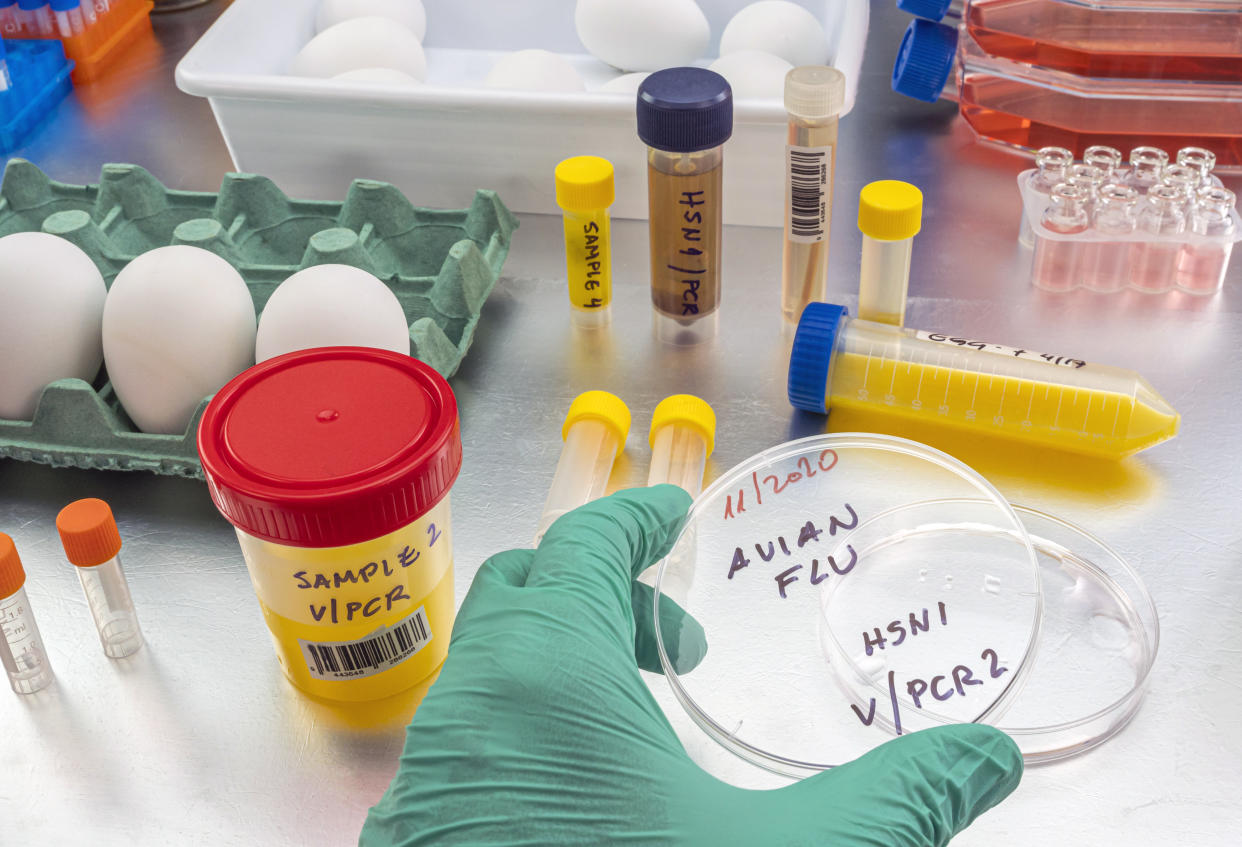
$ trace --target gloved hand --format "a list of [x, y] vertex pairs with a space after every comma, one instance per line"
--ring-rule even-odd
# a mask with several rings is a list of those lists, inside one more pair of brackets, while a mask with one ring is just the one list
[[[638, 672], [638, 665], [657, 667], [648, 604], [633, 607], [634, 577], [669, 550], [688, 507], [689, 498], [679, 487], [659, 486], [620, 492], [564, 515], [551, 527], [537, 550], [513, 550], [494, 556], [482, 565], [460, 610], [446, 663], [410, 725], [397, 776], [364, 825], [360, 845], [572, 845], [622, 843], [648, 845], [771, 845], [919, 847], [941, 845], [1017, 787], [1023, 762], [1014, 743], [997, 730], [976, 724], [917, 732], [887, 743], [854, 762], [775, 791], [751, 791], [723, 784], [691, 761]], [[701, 659], [703, 645], [683, 644], [679, 667]]]

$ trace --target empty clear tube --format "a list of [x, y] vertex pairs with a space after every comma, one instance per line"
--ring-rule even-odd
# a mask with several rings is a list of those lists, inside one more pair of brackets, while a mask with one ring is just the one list
[[1136, 231], [1147, 235], [1147, 239], [1133, 244], [1131, 284], [1135, 289], [1155, 293], [1167, 291], [1174, 285], [1181, 245], [1179, 241], [1169, 237], [1185, 232], [1185, 194], [1181, 187], [1158, 183], [1149, 189], [1137, 216]]
[[[1045, 147], [1037, 151], [1035, 159], [1038, 171], [1031, 178], [1030, 186], [1039, 194], [1050, 195], [1055, 185], [1065, 182], [1068, 176], [1067, 168], [1074, 163], [1074, 155], [1070, 150], [1060, 147]], [[1034, 243], [1034, 233], [1032, 223], [1024, 213], [1021, 223], [1019, 241], [1023, 246], [1032, 247]]]
[[105, 654], [113, 658], [122, 658], [137, 652], [144, 642], [120, 560], [121, 538], [110, 507], [102, 500], [89, 498], [74, 502], [62, 509], [57, 518], [57, 526], [68, 560], [75, 566]]
[[1099, 192], [1106, 181], [1106, 174], [1103, 169], [1095, 165], [1083, 163], [1071, 165], [1067, 170], [1067, 182], [1072, 185], [1078, 186], [1084, 191], [1083, 198], [1084, 207], [1089, 214], [1093, 211], [1099, 196]]
[[94, 12], [93, 5], [93, 0], [75, 0], [50, 0], [49, 6], [58, 34], [61, 38], [69, 38], [82, 34], [89, 24], [83, 9], [90, 8], [92, 16]]
[[39, 38], [55, 38], [56, 30], [47, 0], [18, 0], [17, 18], [20, 32], [28, 37]]
[[903, 324], [907, 300], [913, 238], [921, 228], [922, 193], [915, 185], [895, 180], [884, 180], [867, 184], [860, 193], [858, 225], [863, 235], [860, 271], [859, 298], [859, 314], [861, 318], [899, 326]]
[[1091, 222], [1086, 206], [1087, 188], [1080, 185], [1065, 183], [1055, 187], [1050, 198], [1050, 204], [1044, 213], [1036, 238], [1032, 277], [1035, 285], [1048, 291], [1067, 291], [1076, 287], [1081, 267], [1081, 243], [1045, 237], [1044, 232], [1062, 235], [1071, 235], [1085, 232]]
[[1080, 247], [1084, 252], [1083, 266], [1084, 284], [1087, 288], [1102, 292], [1115, 292], [1124, 289], [1129, 281], [1131, 244], [1124, 240], [1107, 240], [1111, 237], [1128, 236], [1135, 231], [1136, 223], [1136, 210], [1139, 199], [1138, 191], [1129, 186], [1110, 184], [1102, 187], [1094, 218], [1094, 230], [1106, 240], [1083, 242]]
[[1200, 172], [1202, 186], [1209, 185], [1212, 172], [1215, 168], [1216, 157], [1214, 152], [1205, 148], [1187, 147], [1179, 150], [1176, 155], [1176, 160], [1178, 164], [1195, 168]]
[[666, 483], [680, 486], [695, 498], [701, 492], [706, 462], [714, 447], [716, 420], [712, 407], [700, 398], [686, 393], [665, 398], [654, 410], [649, 436], [652, 455], [647, 486]]
[[786, 185], [781, 310], [785, 320], [795, 325], [805, 305], [826, 297], [829, 241], [839, 117], [845, 99], [845, 77], [839, 70], [824, 66], [802, 66], [789, 71], [785, 79], [784, 102], [788, 117], [786, 148]]
[[[1179, 287], [1192, 292], [1203, 293], [1215, 291], [1221, 287], [1232, 250], [1232, 242], [1223, 239], [1214, 244], [1193, 240], [1184, 244], [1178, 259], [1177, 279]], [[1231, 212], [1236, 202], [1235, 193], [1227, 189], [1213, 186], [1206, 186], [1198, 190], [1195, 204], [1189, 217], [1189, 229], [1197, 235], [1214, 237], [1235, 235], [1236, 227]]]
[[1115, 176], [1123, 161], [1123, 156], [1120, 150], [1104, 145], [1094, 145], [1085, 149], [1082, 163], [1100, 168], [1104, 175], [1103, 182], [1107, 184], [1115, 181]]
[[1142, 194], [1146, 192], [1148, 188], [1159, 183], [1164, 167], [1169, 163], [1169, 154], [1161, 148], [1146, 146], [1140, 146], [1131, 150], [1130, 157], [1131, 168], [1126, 179], [1126, 184], [1137, 189]]
[[19, 694], [28, 694], [40, 690], [51, 683], [54, 676], [24, 588], [25, 574], [14, 543], [8, 535], [0, 532], [0, 662], [4, 667], [13, 691]]
[[616, 396], [604, 391], [588, 391], [578, 396], [571, 405], [562, 427], [563, 446], [534, 539], [536, 546], [554, 521], [567, 512], [600, 497], [605, 493], [615, 460], [627, 437], [631, 419], [628, 407]]

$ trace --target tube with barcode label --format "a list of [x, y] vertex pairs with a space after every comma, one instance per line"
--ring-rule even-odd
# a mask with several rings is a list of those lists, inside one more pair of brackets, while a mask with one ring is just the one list
[[787, 322], [796, 323], [807, 303], [822, 300], [826, 297], [830, 221], [839, 115], [845, 100], [845, 77], [839, 70], [824, 66], [801, 66], [786, 74], [784, 100], [788, 116], [786, 156], [784, 242], [782, 281], [782, 315]]

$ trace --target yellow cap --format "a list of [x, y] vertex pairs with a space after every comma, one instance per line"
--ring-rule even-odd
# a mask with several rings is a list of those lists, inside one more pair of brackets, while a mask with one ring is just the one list
[[716, 417], [711, 406], [703, 400], [695, 396], [686, 394], [679, 394], [667, 397], [657, 405], [654, 411], [649, 436], [649, 442], [653, 447], [657, 431], [666, 426], [672, 424], [687, 426], [696, 430], [704, 439], [706, 446], [706, 455], [710, 456], [714, 447], [714, 438], [716, 427]]
[[6, 598], [17, 592], [24, 584], [25, 576], [20, 557], [10, 536], [0, 531], [0, 599]]
[[858, 217], [858, 227], [864, 234], [876, 240], [897, 241], [912, 237], [920, 231], [923, 197], [921, 192], [915, 185], [895, 180], [883, 180], [868, 184], [861, 190]]
[[562, 438], [566, 438], [572, 425], [583, 420], [598, 420], [613, 430], [622, 445], [626, 440], [631, 422], [631, 415], [629, 409], [621, 399], [608, 392], [595, 390], [583, 393], [573, 400], [562, 427]]
[[615, 200], [614, 167], [610, 161], [596, 156], [577, 156], [562, 161], [555, 167], [556, 202], [563, 210], [571, 212], [587, 212], [608, 208]]
[[80, 567], [93, 567], [104, 563], [117, 555], [121, 549], [122, 543], [112, 511], [105, 501], [95, 498], [87, 498], [70, 503], [57, 516], [56, 523], [67, 558], [74, 565]]

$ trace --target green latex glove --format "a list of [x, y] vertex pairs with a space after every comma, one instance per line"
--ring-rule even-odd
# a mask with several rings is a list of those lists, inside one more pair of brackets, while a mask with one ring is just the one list
[[[854, 762], [776, 791], [751, 791], [730, 786], [705, 773], [689, 758], [637, 670], [657, 666], [649, 609], [634, 606], [635, 577], [670, 549], [690, 501], [684, 491], [669, 485], [620, 492], [564, 515], [551, 527], [537, 550], [512, 550], [493, 557], [482, 565], [460, 610], [446, 664], [409, 727], [398, 773], [383, 798], [370, 812], [360, 838], [361, 845], [572, 845], [621, 843], [643, 845], [797, 845], [911, 847], [941, 845], [1017, 787], [1023, 760], [1012, 741], [994, 728], [965, 724], [915, 733], [887, 743]], [[689, 625], [678, 666], [693, 664], [703, 655], [702, 632]]]

